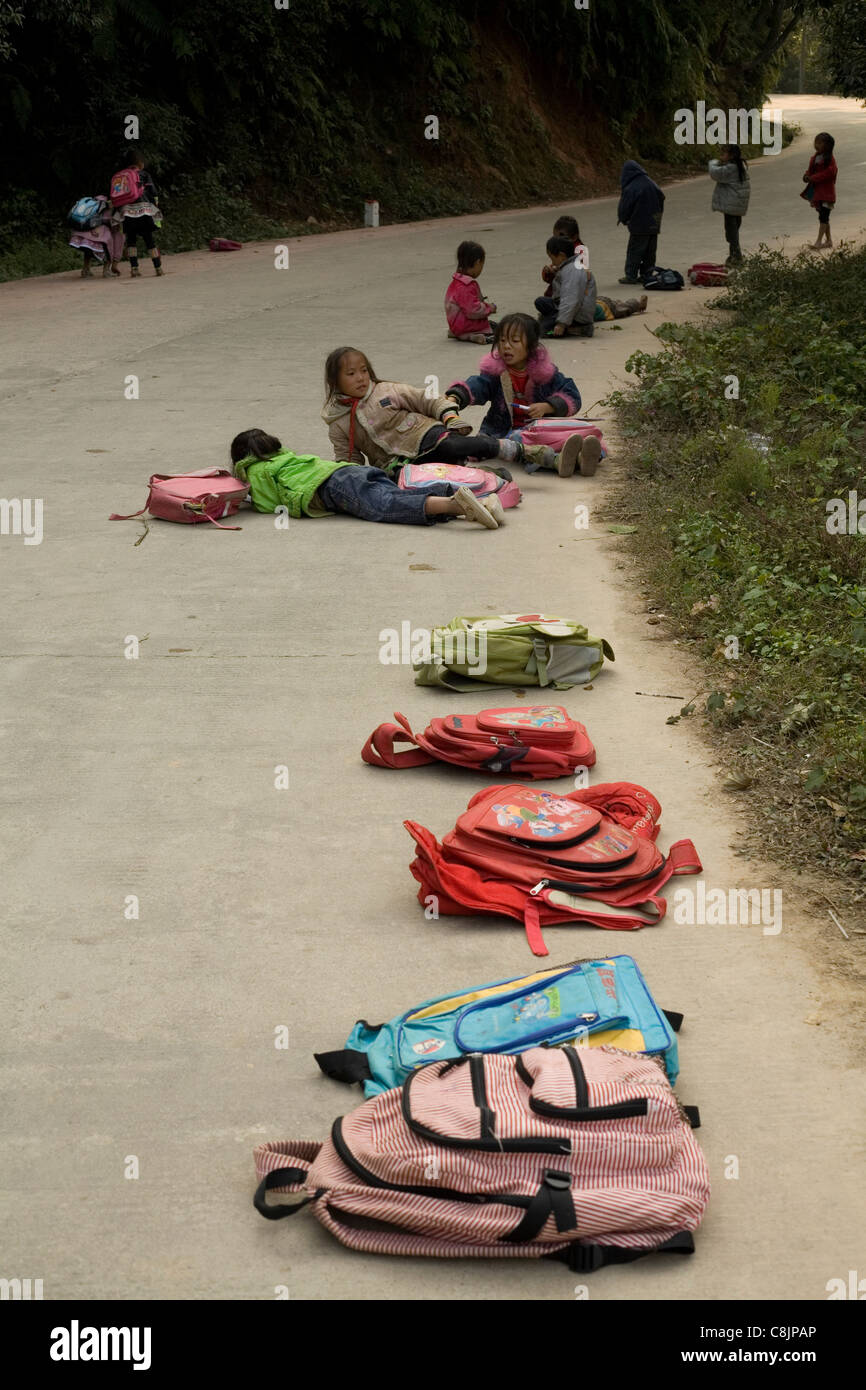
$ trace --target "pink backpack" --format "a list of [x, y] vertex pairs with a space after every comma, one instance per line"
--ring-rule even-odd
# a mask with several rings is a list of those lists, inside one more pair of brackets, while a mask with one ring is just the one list
[[456, 487], [465, 486], [481, 498], [495, 492], [504, 508], [516, 507], [520, 503], [522, 495], [517, 484], [489, 471], [467, 465], [454, 465], [432, 462], [428, 463], [408, 463], [401, 469], [398, 480], [398, 486], [403, 489], [419, 489], [443, 482], [450, 482]]
[[[584, 436], [591, 435], [603, 440], [602, 431], [594, 424], [574, 418], [545, 417], [520, 431], [520, 438], [524, 445], [545, 445], [559, 451], [565, 442], [576, 433]], [[606, 457], [606, 451], [602, 445], [602, 457]]]
[[114, 174], [111, 181], [110, 190], [110, 200], [113, 207], [118, 208], [136, 202], [142, 197], [143, 189], [138, 169], [130, 166]]
[[[325, 1143], [284, 1141], [264, 1144], [254, 1150], [259, 1184], [253, 1204], [269, 1220], [292, 1216], [304, 1205], [346, 1247], [370, 1253], [411, 1256], [555, 1259], [582, 1273], [608, 1264], [629, 1262], [653, 1252], [689, 1253], [709, 1197], [708, 1166], [691, 1130], [699, 1125], [698, 1111], [681, 1108], [659, 1062], [643, 1054], [602, 1047], [532, 1048], [519, 1056], [477, 1053], [413, 1070], [403, 1086], [386, 1090], [335, 1122]], [[291, 1206], [267, 1204], [268, 1191], [302, 1198]]]
[[[209, 521], [223, 529], [243, 529], [239, 527], [223, 527], [218, 519], [234, 515], [249, 493], [249, 485], [234, 477], [228, 470], [220, 468], [208, 468], [178, 475], [151, 475], [148, 498], [143, 508], [129, 515], [111, 514], [110, 520], [131, 519], [147, 511], [154, 517], [171, 521], [189, 523]], [[208, 486], [204, 485], [202, 479], [212, 480]]]
[[[432, 719], [423, 734], [414, 734], [405, 716], [395, 712], [396, 724], [383, 723], [374, 730], [361, 752], [362, 759], [371, 766], [397, 768], [418, 766], [438, 761], [465, 767], [483, 773], [498, 773], [508, 769], [526, 778], [552, 778], [572, 775], [578, 766], [593, 767], [597, 756], [584, 725], [572, 719], [563, 707], [550, 704], [480, 710], [476, 715], [454, 714]], [[394, 742], [408, 743], [414, 747], [397, 752]]]

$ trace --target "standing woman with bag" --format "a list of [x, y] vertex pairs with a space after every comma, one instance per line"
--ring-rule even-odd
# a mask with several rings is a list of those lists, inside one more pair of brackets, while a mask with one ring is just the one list
[[747, 164], [743, 158], [739, 145], [730, 144], [722, 147], [719, 159], [709, 160], [709, 174], [715, 184], [712, 201], [712, 210], [723, 212], [725, 235], [729, 250], [725, 265], [732, 266], [743, 260], [739, 239], [741, 222], [748, 209], [750, 194], [750, 182]]

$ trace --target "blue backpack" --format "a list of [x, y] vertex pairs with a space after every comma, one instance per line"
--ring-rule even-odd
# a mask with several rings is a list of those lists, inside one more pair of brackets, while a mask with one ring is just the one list
[[107, 198], [86, 196], [79, 199], [70, 210], [67, 216], [67, 221], [69, 225], [78, 230], [89, 230], [98, 225], [103, 217], [107, 202]]
[[556, 1046], [568, 1043], [605, 1044], [659, 1058], [672, 1085], [678, 1077], [678, 1053], [675, 1035], [683, 1016], [659, 1010], [635, 961], [628, 955], [578, 961], [428, 1000], [385, 1024], [372, 1025], [363, 1020], [357, 1022], [342, 1051], [314, 1055], [322, 1071], [333, 1079], [362, 1085], [367, 1098], [403, 1084], [414, 1070], [430, 1062], [459, 1059], [466, 1055], [491, 1052], [517, 1054], [538, 1046]]

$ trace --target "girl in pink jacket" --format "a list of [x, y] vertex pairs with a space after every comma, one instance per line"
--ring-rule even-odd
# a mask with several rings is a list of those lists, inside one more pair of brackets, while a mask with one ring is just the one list
[[445, 294], [445, 311], [449, 326], [449, 336], [462, 341], [484, 344], [492, 342], [493, 326], [488, 316], [496, 311], [496, 304], [484, 300], [477, 282], [485, 263], [485, 253], [483, 247], [473, 241], [464, 241], [457, 247], [457, 268]]

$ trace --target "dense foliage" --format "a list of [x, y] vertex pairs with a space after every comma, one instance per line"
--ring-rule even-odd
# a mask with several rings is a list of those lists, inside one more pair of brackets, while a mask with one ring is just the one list
[[[749, 106], [759, 101], [805, 0], [690, 0], [593, 0], [585, 10], [565, 0], [262, 0], [0, 0], [0, 206], [0, 257], [19, 254], [27, 239], [61, 233], [63, 216], [76, 197], [101, 191], [125, 157], [124, 120], [138, 116], [141, 145], [167, 211], [165, 246], [175, 250], [199, 244], [209, 235], [264, 235], [280, 224], [304, 225], [308, 217], [357, 220], [363, 197], [376, 194], [387, 218], [420, 217], [599, 190], [586, 183], [587, 171], [613, 165], [626, 153], [659, 159], [687, 160], [691, 152], [672, 143], [673, 112], [698, 100]], [[425, 138], [425, 117], [438, 117], [439, 139]]]
[[[748, 260], [717, 303], [733, 313], [711, 326], [666, 324], [658, 334], [665, 346], [661, 354], [637, 353], [628, 361], [640, 384], [614, 397], [626, 433], [648, 535], [661, 531], [669, 543], [649, 561], [666, 607], [707, 656], [709, 699], [701, 701], [735, 748], [747, 747], [749, 763], [766, 762], [764, 779], [802, 840], [804, 823], [820, 835], [819, 853], [839, 859], [860, 854], [866, 829], [866, 405], [866, 251], [839, 250], [819, 263], [806, 252], [792, 263], [781, 253], [764, 249]], [[844, 514], [841, 535], [830, 519]]]

